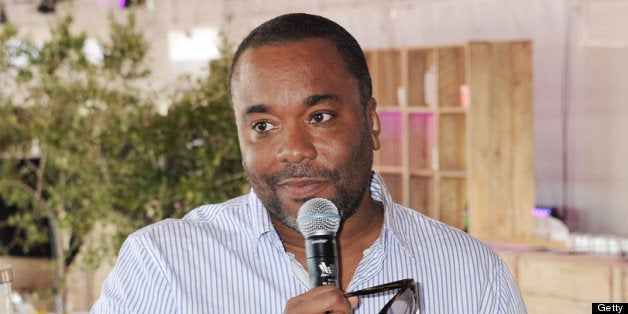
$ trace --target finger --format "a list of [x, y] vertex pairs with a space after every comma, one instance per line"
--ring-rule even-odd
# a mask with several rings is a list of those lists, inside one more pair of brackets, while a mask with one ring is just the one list
[[352, 304], [350, 302], [336, 286], [322, 286], [321, 287], [317, 287], [305, 293], [290, 299], [286, 304], [285, 313], [296, 313], [300, 314], [313, 313], [351, 313]]
[[347, 298], [347, 299], [350, 304], [351, 308], [351, 309], [355, 309], [357, 306], [359, 302], [359, 300], [358, 296], [354, 296]]

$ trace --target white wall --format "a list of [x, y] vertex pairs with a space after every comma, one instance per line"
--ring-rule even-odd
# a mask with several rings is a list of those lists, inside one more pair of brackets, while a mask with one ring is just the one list
[[[140, 22], [153, 46], [152, 56], [157, 85], [166, 87], [174, 83], [181, 68], [190, 69], [196, 65], [171, 64], [168, 59], [167, 34], [169, 30], [186, 30], [199, 25], [223, 29], [233, 41], [238, 42], [256, 25], [281, 13], [301, 11], [325, 15], [346, 27], [367, 49], [372, 48], [458, 44], [473, 40], [533, 40], [536, 196], [538, 205], [569, 208], [569, 217], [580, 231], [628, 234], [624, 226], [628, 212], [628, 170], [628, 138], [628, 107], [621, 102], [628, 94], [628, 37], [628, 1], [622, 0], [323, 0], [148, 0], [153, 6], [140, 12]], [[107, 10], [102, 4], [108, 0], [74, 0], [77, 25], [97, 34], [105, 30]], [[4, 0], [9, 7], [9, 18], [40, 34], [46, 29], [44, 24], [52, 18], [34, 12], [35, 1]]]
[[582, 229], [591, 232], [613, 232], [619, 234], [628, 235], [628, 156], [628, 74], [628, 1], [618, 0], [579, 0], [574, 4], [572, 62], [572, 79], [570, 86], [570, 101], [566, 120], [568, 157], [566, 160], [567, 178], [566, 192], [567, 206], [579, 211]]

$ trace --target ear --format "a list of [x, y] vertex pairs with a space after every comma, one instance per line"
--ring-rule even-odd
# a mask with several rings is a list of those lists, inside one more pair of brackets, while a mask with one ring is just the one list
[[380, 133], [380, 122], [379, 117], [376, 111], [377, 104], [375, 99], [373, 97], [368, 101], [366, 111], [367, 109], [367, 118], [368, 116], [373, 142], [373, 150], [377, 151], [380, 147], [379, 135]]

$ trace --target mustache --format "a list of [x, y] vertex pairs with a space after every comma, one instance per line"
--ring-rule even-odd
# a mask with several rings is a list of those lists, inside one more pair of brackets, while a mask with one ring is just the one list
[[272, 175], [265, 178], [266, 183], [274, 190], [278, 183], [279, 182], [286, 179], [297, 178], [310, 177], [325, 178], [330, 181], [333, 182], [339, 181], [340, 177], [340, 172], [332, 169], [322, 168], [315, 167], [308, 163], [298, 164], [289, 164], [285, 166], [282, 170]]

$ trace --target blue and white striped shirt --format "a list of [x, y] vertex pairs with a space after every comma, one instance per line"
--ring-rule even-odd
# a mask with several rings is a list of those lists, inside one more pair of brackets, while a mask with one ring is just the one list
[[[287, 300], [309, 290], [307, 270], [285, 251], [266, 210], [253, 190], [248, 196], [242, 196], [220, 204], [202, 206], [193, 210], [181, 219], [169, 219], [143, 228], [130, 235], [119, 253], [118, 262], [104, 283], [101, 296], [92, 309], [92, 313], [282, 313]], [[417, 283], [421, 313], [526, 313], [525, 306], [514, 280], [502, 259], [488, 247], [465, 233], [422, 215], [418, 212], [393, 203], [392, 198], [379, 175], [374, 174], [371, 184], [372, 198], [384, 203], [385, 219], [381, 235], [365, 253], [348, 287], [348, 292], [400, 279], [414, 278]], [[362, 298], [355, 313], [377, 313], [391, 297]]]

